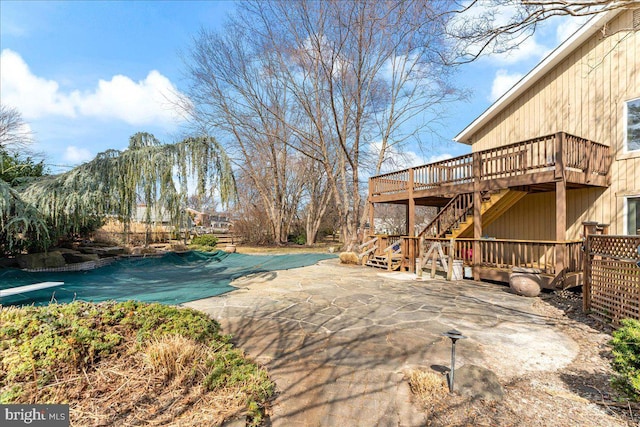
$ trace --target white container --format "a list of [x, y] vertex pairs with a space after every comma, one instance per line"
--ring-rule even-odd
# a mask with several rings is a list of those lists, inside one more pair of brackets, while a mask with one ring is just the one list
[[451, 279], [456, 281], [464, 279], [463, 278], [463, 261], [461, 260], [453, 260], [452, 277]]
[[465, 266], [464, 269], [464, 278], [467, 279], [472, 279], [473, 277], [473, 270], [471, 266]]

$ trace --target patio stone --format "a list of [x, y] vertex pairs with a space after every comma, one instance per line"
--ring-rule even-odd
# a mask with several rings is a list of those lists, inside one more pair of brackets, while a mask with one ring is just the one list
[[533, 307], [536, 298], [524, 298], [510, 293], [507, 286], [467, 281], [446, 282], [440, 279], [426, 280], [407, 273], [389, 273], [364, 267], [340, 265], [338, 260], [329, 260], [310, 267], [278, 272], [267, 281], [260, 277], [239, 279], [242, 289], [218, 296], [183, 304], [202, 311], [221, 322], [224, 333], [232, 334], [236, 343], [250, 356], [267, 368], [278, 389], [270, 420], [272, 426], [347, 426], [358, 425], [421, 426], [427, 423], [424, 413], [412, 401], [406, 373], [416, 367], [450, 366], [451, 341], [440, 334], [456, 328], [469, 338], [456, 343], [456, 383], [463, 384], [465, 369], [485, 372], [487, 377], [495, 374], [492, 383], [496, 388], [525, 371], [553, 371], [569, 364], [577, 354], [577, 344], [554, 328], [552, 321], [537, 314]]

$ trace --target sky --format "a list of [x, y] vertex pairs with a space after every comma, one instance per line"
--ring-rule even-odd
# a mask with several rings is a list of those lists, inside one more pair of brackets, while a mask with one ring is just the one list
[[[132, 134], [143, 131], [151, 133], [165, 143], [181, 140], [185, 130], [185, 120], [172, 108], [176, 95], [183, 91], [187, 83], [182, 55], [189, 51], [193, 38], [200, 28], [218, 28], [235, 5], [229, 1], [55, 1], [34, 1], [0, 0], [0, 103], [18, 109], [34, 135], [33, 150], [42, 154], [51, 172], [59, 172], [91, 159], [98, 153], [110, 149], [125, 149]], [[555, 18], [542, 26], [518, 48], [506, 54], [488, 56], [461, 67], [455, 78], [457, 86], [471, 91], [470, 99], [453, 104], [441, 130], [442, 139], [422, 150], [409, 147], [407, 167], [469, 153], [470, 147], [450, 141], [454, 136], [478, 116], [578, 27], [580, 23], [570, 18]]]

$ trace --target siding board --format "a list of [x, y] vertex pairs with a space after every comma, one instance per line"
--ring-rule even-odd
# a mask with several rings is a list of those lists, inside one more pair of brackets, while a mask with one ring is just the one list
[[[620, 158], [624, 147], [624, 101], [640, 97], [640, 32], [629, 31], [632, 11], [623, 11], [606, 26], [610, 30], [605, 37], [599, 31], [574, 51], [471, 137], [473, 151], [479, 151], [559, 131], [565, 131], [612, 147], [611, 186], [607, 189], [594, 188], [567, 191], [568, 239], [578, 238], [582, 230], [582, 221], [596, 221], [610, 224], [610, 234], [622, 234], [624, 226], [622, 207], [624, 199], [618, 194], [634, 192], [640, 193], [640, 156]], [[529, 194], [485, 230], [485, 234], [499, 238], [541, 239], [554, 239], [555, 221], [555, 199], [553, 193]]]

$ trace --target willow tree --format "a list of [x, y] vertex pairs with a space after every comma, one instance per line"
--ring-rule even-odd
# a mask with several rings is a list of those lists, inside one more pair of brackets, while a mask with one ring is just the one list
[[[14, 190], [2, 187], [3, 231], [9, 234], [10, 247], [20, 248], [19, 241], [33, 235], [24, 233], [24, 229], [13, 225], [20, 225], [19, 214], [24, 213], [25, 218], [40, 218], [38, 224], [46, 223], [46, 233], [52, 242], [62, 236], [81, 232], [107, 216], [116, 217], [127, 225], [136, 213], [137, 204], [142, 203], [146, 205], [146, 217], [149, 222], [153, 213], [168, 213], [175, 225], [179, 225], [183, 217], [189, 188], [193, 182], [199, 194], [216, 191], [225, 203], [234, 195], [235, 187], [231, 165], [226, 155], [214, 138], [206, 137], [187, 138], [175, 144], [163, 144], [149, 133], [137, 133], [131, 137], [127, 150], [108, 150], [99, 154], [92, 160], [62, 174], [42, 177]], [[30, 224], [37, 237], [44, 236], [45, 230]]]

